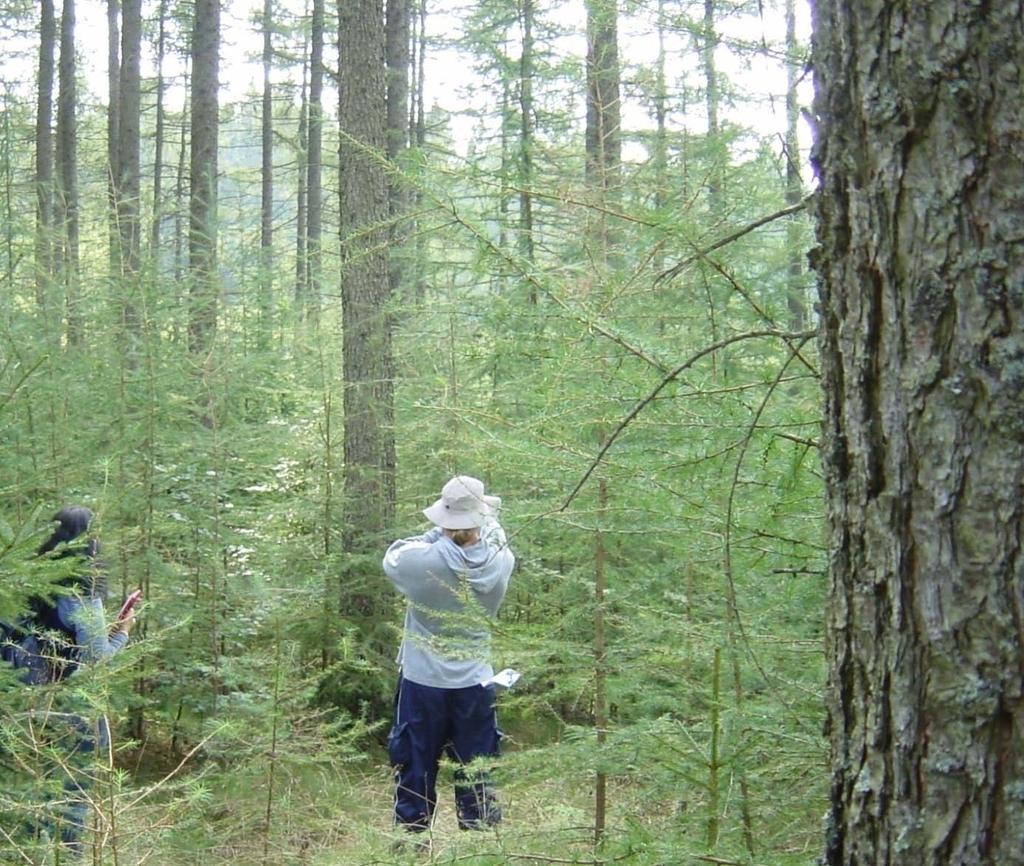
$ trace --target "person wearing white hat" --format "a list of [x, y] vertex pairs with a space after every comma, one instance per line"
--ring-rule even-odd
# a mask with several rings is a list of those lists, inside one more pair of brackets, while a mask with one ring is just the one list
[[[400, 676], [395, 705], [395, 717], [388, 741], [389, 756], [396, 774], [395, 823], [412, 833], [428, 830], [436, 805], [436, 783], [439, 759], [446, 752], [463, 767], [477, 759], [498, 756], [500, 736], [494, 706], [494, 686], [486, 683], [494, 676], [489, 657], [489, 620], [495, 616], [504, 598], [515, 561], [497, 517], [501, 499], [486, 495], [482, 481], [461, 474], [446, 482], [439, 499], [422, 512], [435, 526], [424, 535], [398, 540], [390, 546], [382, 562], [386, 574], [407, 601], [402, 645], [399, 654]], [[456, 774], [455, 799], [460, 829], [483, 829], [499, 822], [502, 814], [485, 774], [470, 775], [462, 768]]]

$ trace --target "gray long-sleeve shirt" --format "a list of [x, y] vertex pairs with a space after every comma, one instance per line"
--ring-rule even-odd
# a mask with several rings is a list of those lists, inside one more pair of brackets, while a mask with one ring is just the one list
[[493, 521], [481, 530], [481, 541], [461, 549], [436, 527], [423, 535], [399, 540], [389, 547], [383, 562], [385, 573], [408, 601], [399, 661], [404, 677], [419, 684], [443, 688], [460, 688], [478, 684], [491, 677], [489, 621], [495, 616], [504, 598], [515, 560], [500, 526]]

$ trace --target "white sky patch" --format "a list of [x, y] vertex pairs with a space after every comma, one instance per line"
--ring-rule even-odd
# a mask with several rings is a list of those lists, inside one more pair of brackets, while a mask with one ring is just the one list
[[[781, 56], [784, 49], [785, 23], [782, 0], [765, 0], [763, 16], [755, 12], [724, 16], [718, 23], [720, 40], [715, 63], [737, 98], [721, 100], [721, 120], [750, 128], [765, 136], [785, 134], [786, 71]], [[428, 110], [435, 106], [449, 114], [454, 147], [462, 156], [485, 122], [480, 119], [495, 110], [493, 91], [479, 77], [469, 53], [445, 45], [462, 32], [466, 3], [450, 1], [428, 2], [428, 37], [441, 43], [427, 47], [425, 102]], [[227, 0], [222, 4], [221, 103], [241, 102], [262, 91], [262, 0]], [[620, 16], [619, 35], [624, 84], [623, 127], [627, 132], [653, 128], [652, 109], [636, 98], [629, 79], [641, 64], [651, 67], [657, 56], [656, 3]], [[79, 0], [77, 7], [77, 38], [83, 73], [94, 98], [105, 104], [107, 96], [107, 25], [105, 0]], [[670, 93], [678, 95], [684, 87], [694, 91], [703, 85], [700, 58], [692, 36], [669, 25], [665, 33], [667, 87]], [[535, 14], [570, 32], [549, 45], [559, 55], [581, 59], [585, 53], [585, 12], [582, 0], [550, 3]], [[668, 121], [673, 129], [702, 133], [706, 128], [703, 101], [692, 97], [682, 111], [679, 97], [671, 99]], [[166, 102], [173, 111], [182, 107], [184, 59], [168, 49], [163, 68], [170, 83]], [[810, 34], [809, 4], [801, 1], [797, 8], [797, 36], [805, 44]], [[309, 0], [279, 0], [274, 7], [289, 17], [306, 14]], [[20, 59], [8, 57], [0, 72], [10, 73], [12, 66], [34, 68], [33, 48], [29, 43]], [[271, 75], [276, 84], [299, 82], [302, 73], [297, 63], [292, 70], [276, 66]], [[151, 43], [143, 47], [143, 76], [155, 76], [155, 51]], [[336, 34], [331, 26], [325, 36], [325, 63], [336, 63]], [[336, 114], [336, 91], [325, 81], [324, 108], [330, 118]], [[565, 103], [583, 107], [582, 93], [570, 92], [566, 83]], [[811, 96], [810, 77], [801, 85], [801, 102], [808, 106]], [[627, 145], [626, 158], [644, 159], [643, 147]], [[518, 54], [518, 27], [508, 33], [512, 56]], [[148, 18], [155, 16], [155, 3], [146, 2], [142, 13]], [[664, 3], [666, 14], [679, 15], [680, 4]], [[801, 129], [802, 149], [806, 150], [810, 138], [805, 127]]]

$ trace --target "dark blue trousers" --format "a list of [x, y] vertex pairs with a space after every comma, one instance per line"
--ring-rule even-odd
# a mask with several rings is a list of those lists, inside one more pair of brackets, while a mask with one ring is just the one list
[[499, 823], [501, 816], [486, 769], [466, 766], [480, 758], [498, 757], [500, 735], [496, 720], [494, 686], [476, 686], [454, 689], [437, 688], [418, 684], [401, 678], [396, 696], [394, 724], [389, 735], [388, 749], [396, 780], [395, 823], [415, 832], [428, 829], [437, 803], [436, 784], [439, 762], [444, 753], [459, 764], [455, 776], [455, 796], [458, 821], [461, 829], [481, 829]]

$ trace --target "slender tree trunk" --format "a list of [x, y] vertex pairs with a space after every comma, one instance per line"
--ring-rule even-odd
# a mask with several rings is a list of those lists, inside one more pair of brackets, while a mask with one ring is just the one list
[[342, 279], [344, 411], [344, 467], [346, 544], [349, 550], [377, 546], [382, 531], [391, 524], [394, 502], [393, 366], [391, 340], [390, 286], [385, 226], [388, 215], [387, 182], [383, 162], [386, 149], [384, 30], [381, 0], [339, 0], [339, 52], [341, 60], [339, 117], [341, 142], [338, 162], [341, 168], [340, 203], [343, 272]]
[[[533, 263], [535, 254], [532, 185], [533, 181], [534, 119], [533, 88], [534, 43], [533, 34], [534, 12], [533, 0], [522, 0], [521, 14], [522, 42], [519, 73], [520, 129], [519, 154], [519, 229], [518, 244], [520, 255], [529, 262]], [[535, 289], [531, 284], [528, 301], [535, 305], [538, 300]]]
[[833, 866], [860, 864], [1020, 864], [1024, 847], [1024, 559], [1021, 555], [1024, 478], [1024, 246], [1020, 243], [1024, 162], [1024, 20], [1019, 3], [936, 2], [886, 7], [865, 0], [814, 6], [815, 115], [819, 123], [813, 156], [821, 186], [816, 202], [818, 244], [813, 260], [819, 279], [825, 417], [821, 450], [826, 479], [830, 561], [827, 644], [829, 667], [827, 706], [832, 757], [832, 790], [825, 862]]
[[[183, 280], [185, 271], [185, 223], [184, 216], [186, 209], [185, 191], [187, 180], [187, 161], [186, 157], [189, 152], [189, 127], [188, 118], [190, 114], [189, 106], [185, 106], [181, 113], [175, 188], [174, 249], [174, 270], [175, 284], [180, 285]], [[191, 88], [190, 70], [186, 69], [184, 81], [184, 91], [189, 94]]]
[[261, 133], [261, 225], [259, 283], [260, 287], [258, 345], [261, 350], [269, 347], [273, 324], [273, 294], [274, 230], [273, 221], [274, 209], [273, 90], [271, 77], [273, 54], [273, 0], [264, 0], [262, 24], [263, 30], [263, 83]]
[[64, 296], [66, 320], [66, 336], [69, 346], [81, 343], [83, 329], [79, 293], [79, 203], [78, 199], [76, 114], [77, 108], [75, 45], [75, 0], [64, 0], [60, 29], [59, 94], [58, 98], [56, 155], [59, 174], [58, 187], [58, 208], [60, 227], [60, 273]]
[[[591, 202], [594, 206], [593, 216], [587, 220], [586, 233], [596, 271], [595, 282], [601, 284], [610, 261], [611, 237], [605, 212], [618, 196], [620, 163], [619, 80], [616, 0], [587, 0], [587, 104], [585, 138], [585, 180]], [[594, 721], [596, 732], [599, 768], [595, 776], [594, 841], [598, 849], [604, 841], [607, 820], [608, 777], [604, 767], [603, 749], [608, 735], [607, 659], [605, 623], [606, 561], [605, 539], [600, 523], [606, 516], [608, 501], [607, 480], [601, 477], [598, 487], [598, 528], [595, 534], [595, 611], [594, 634], [595, 672]], [[606, 435], [602, 424], [598, 437], [599, 445], [604, 443]]]
[[[594, 647], [595, 669], [594, 718], [599, 765], [604, 763], [603, 748], [607, 742], [609, 721], [608, 715], [607, 680], [607, 643], [605, 623], [606, 607], [606, 552], [604, 534], [600, 526], [594, 536], [595, 591]], [[595, 776], [595, 795], [594, 840], [596, 848], [600, 848], [605, 838], [607, 819], [607, 773], [600, 768]], [[606, 517], [608, 502], [607, 481], [602, 476], [598, 483], [598, 519]], [[602, 445], [606, 436], [602, 431], [599, 439]]]
[[[409, 101], [409, 124], [410, 144], [421, 152], [425, 144], [426, 135], [424, 111], [427, 0], [415, 0], [415, 13], [411, 14], [413, 35], [411, 40], [413, 45], [413, 57], [410, 63], [412, 78], [411, 95]], [[427, 251], [425, 239], [414, 224], [411, 228], [415, 235], [415, 278], [413, 294], [415, 302], [422, 302], [426, 293], [427, 265]], [[418, 212], [421, 196], [418, 190], [414, 190], [411, 195], [411, 208]]]
[[[11, 123], [12, 95], [10, 87], [6, 86], [3, 93], [2, 148], [2, 167], [3, 177], [5, 226], [4, 231], [5, 259], [4, 276], [8, 286], [13, 286], [16, 261], [14, 246], [14, 194], [13, 171], [14, 150]], [[8, 326], [10, 322], [10, 299], [5, 297], [0, 300], [0, 325]]]
[[425, 109], [425, 64], [427, 39], [426, 35], [427, 9], [428, 0], [419, 0], [419, 32], [417, 41], [419, 48], [417, 59], [417, 77], [418, 87], [416, 92], [415, 109], [415, 121], [413, 125], [413, 135], [416, 147], [422, 149], [425, 144], [426, 138]]
[[[387, 157], [394, 162], [401, 152], [405, 150], [409, 142], [409, 87], [410, 73], [411, 9], [409, 0], [387, 0], [386, 21], [386, 63], [387, 71], [386, 94], [387, 120]], [[391, 199], [393, 203], [399, 199], [401, 190], [391, 185]]]
[[701, 61], [705, 82], [705, 106], [707, 117], [707, 152], [710, 163], [708, 177], [708, 202], [712, 216], [716, 218], [721, 212], [724, 169], [724, 150], [720, 145], [719, 103], [720, 99], [717, 64], [715, 56], [719, 41], [716, 19], [716, 0], [705, 0], [704, 7], [703, 35], [701, 41]]
[[140, 190], [140, 104], [141, 100], [140, 63], [142, 29], [141, 0], [123, 0], [120, 90], [120, 108], [118, 112], [118, 138], [117, 173], [115, 185], [116, 209], [120, 240], [119, 247], [119, 271], [115, 276], [120, 280], [122, 321], [129, 340], [138, 340], [138, 327], [137, 294], [139, 287], [141, 245]]
[[[189, 120], [191, 113], [190, 106], [186, 103], [180, 114], [180, 126], [174, 199], [173, 290], [174, 300], [173, 309], [190, 315], [187, 309], [188, 303], [184, 294], [188, 277], [187, 266], [187, 223], [186, 218], [189, 206], [187, 200], [189, 141]], [[175, 315], [172, 321], [171, 333], [175, 342], [183, 339], [187, 342], [187, 322], [183, 322], [181, 316]], [[183, 90], [186, 96], [191, 93], [191, 53], [185, 56], [186, 67], [183, 84]]]
[[614, 246], [611, 223], [606, 211], [618, 204], [621, 182], [620, 75], [619, 71], [616, 0], [587, 0], [588, 25], [587, 84], [587, 115], [585, 139], [586, 161], [586, 180], [595, 208], [591, 221], [593, 226], [587, 235], [594, 238], [600, 250], [600, 258], [604, 262]]
[[[803, 191], [800, 167], [800, 154], [798, 134], [799, 108], [797, 89], [801, 67], [796, 39], [796, 0], [786, 0], [787, 91], [786, 98], [787, 126], [785, 140], [786, 162], [786, 203], [791, 206], [799, 203], [803, 196]], [[797, 332], [805, 329], [806, 307], [803, 282], [803, 259], [805, 254], [800, 229], [802, 215], [798, 214], [789, 218], [787, 225], [787, 245], [790, 259], [787, 276], [787, 303], [790, 330]]]
[[35, 176], [36, 194], [35, 280], [37, 308], [45, 312], [51, 300], [53, 275], [54, 199], [53, 89], [56, 35], [56, 23], [53, 0], [40, 0], [40, 40], [38, 74], [38, 90], [35, 140], [36, 172]]
[[[298, 152], [296, 156], [297, 168], [296, 227], [296, 263], [294, 301], [296, 323], [304, 321], [307, 301], [308, 281], [307, 241], [308, 234], [307, 223], [308, 212], [307, 203], [307, 181], [308, 121], [309, 114], [306, 65], [304, 63], [300, 97], [300, 108], [297, 135]], [[308, 54], [307, 45], [303, 53]]]
[[[657, 35], [658, 49], [656, 61], [654, 107], [655, 131], [653, 156], [655, 184], [653, 203], [655, 211], [660, 215], [668, 202], [668, 93], [666, 73], [667, 56], [665, 43], [666, 25], [666, 0], [658, 0], [657, 25]], [[665, 268], [665, 255], [663, 245], [659, 245], [651, 262], [654, 273], [662, 273]]]
[[[386, 150], [389, 161], [395, 165], [409, 144], [409, 135], [410, 23], [410, 0], [386, 0], [385, 56], [386, 60]], [[389, 208], [391, 220], [390, 237], [391, 248], [401, 254], [389, 256], [390, 293], [395, 294], [400, 286], [408, 257], [402, 254], [408, 232], [403, 216], [408, 207], [408, 193], [397, 174], [392, 174], [389, 186]]]
[[323, 84], [324, 0], [313, 0], [312, 14], [308, 124], [307, 175], [306, 193], [307, 197], [307, 319], [314, 324], [318, 323], [321, 303], [322, 247], [322, 219], [323, 209], [322, 186], [322, 157], [323, 123], [322, 94]]
[[120, 272], [120, 249], [121, 237], [118, 222], [118, 186], [120, 171], [118, 164], [120, 135], [119, 130], [119, 113], [121, 109], [120, 87], [121, 83], [120, 37], [120, 0], [107, 0], [107, 71], [108, 93], [107, 122], [107, 178], [109, 202], [109, 270], [111, 280], [116, 280]]
[[165, 105], [166, 83], [164, 75], [164, 61], [166, 52], [168, 0], [160, 0], [158, 15], [158, 29], [156, 63], [156, 87], [154, 161], [153, 178], [153, 210], [150, 243], [150, 256], [152, 260], [154, 278], [157, 272], [156, 265], [159, 257], [164, 206], [163, 200], [164, 144], [166, 120], [166, 110]]
[[192, 39], [192, 62], [190, 180], [189, 262], [190, 274], [190, 298], [189, 345], [191, 352], [205, 355], [211, 348], [216, 326], [218, 299], [216, 263], [217, 229], [218, 116], [220, 0], [196, 0], [194, 27]]

